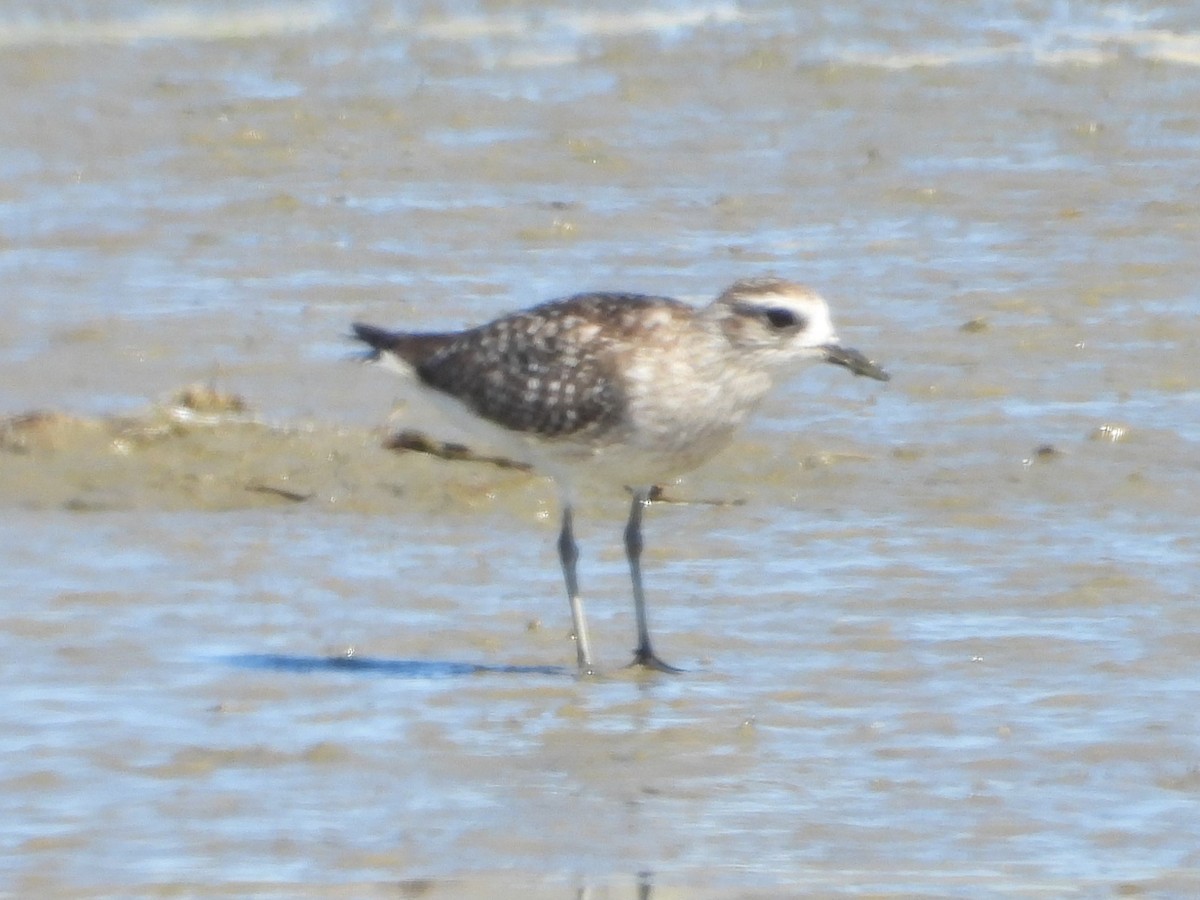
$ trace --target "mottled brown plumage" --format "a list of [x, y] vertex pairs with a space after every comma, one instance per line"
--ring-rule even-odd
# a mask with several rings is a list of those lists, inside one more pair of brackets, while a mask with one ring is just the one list
[[392, 352], [411, 365], [424, 384], [460, 400], [476, 414], [511, 431], [552, 439], [615, 428], [626, 414], [627, 400], [620, 370], [619, 348], [636, 335], [647, 310], [677, 310], [680, 316], [689, 316], [693, 308], [669, 298], [613, 293], [590, 293], [554, 301], [457, 333], [391, 333], [369, 326], [355, 325], [356, 335], [377, 349]]

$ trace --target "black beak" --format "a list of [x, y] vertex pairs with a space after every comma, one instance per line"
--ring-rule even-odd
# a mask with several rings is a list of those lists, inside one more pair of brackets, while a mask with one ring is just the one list
[[881, 381], [890, 381], [890, 375], [878, 365], [856, 350], [836, 344], [828, 344], [823, 347], [826, 362], [842, 366], [850, 370], [853, 374], [866, 376]]

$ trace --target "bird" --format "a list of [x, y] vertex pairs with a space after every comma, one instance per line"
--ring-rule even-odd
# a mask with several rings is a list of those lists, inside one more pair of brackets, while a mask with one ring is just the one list
[[826, 362], [883, 382], [891, 376], [866, 355], [839, 343], [826, 299], [809, 287], [773, 275], [738, 279], [704, 307], [667, 297], [616, 291], [592, 291], [548, 301], [461, 331], [423, 332], [396, 331], [354, 322], [352, 336], [369, 347], [362, 358], [400, 375], [408, 398], [430, 404], [452, 421], [556, 482], [561, 515], [557, 546], [571, 614], [578, 669], [583, 676], [596, 672], [577, 575], [579, 552], [574, 533], [574, 511], [581, 482], [633, 494], [623, 537], [630, 572], [637, 631], [633, 665], [665, 673], [682, 671], [660, 659], [652, 644], [641, 568], [643, 514], [655, 488], [695, 468], [726, 446], [776, 383], [807, 362]]

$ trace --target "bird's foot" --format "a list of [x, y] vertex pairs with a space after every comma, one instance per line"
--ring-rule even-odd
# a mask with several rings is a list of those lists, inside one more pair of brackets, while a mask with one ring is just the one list
[[628, 668], [639, 667], [665, 673], [677, 674], [686, 671], [668, 664], [660, 659], [650, 646], [635, 648], [633, 661], [629, 664]]

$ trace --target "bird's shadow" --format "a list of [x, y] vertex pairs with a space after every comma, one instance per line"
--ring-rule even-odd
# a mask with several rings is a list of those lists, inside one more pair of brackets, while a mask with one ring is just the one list
[[345, 655], [331, 656], [306, 656], [266, 653], [250, 653], [226, 656], [222, 659], [229, 665], [241, 668], [302, 674], [327, 673], [348, 673], [391, 678], [422, 679], [440, 679], [483, 674], [528, 675], [548, 675], [555, 676], [574, 675], [574, 671], [561, 666], [517, 665], [489, 665], [459, 661], [437, 660], [389, 659]]

